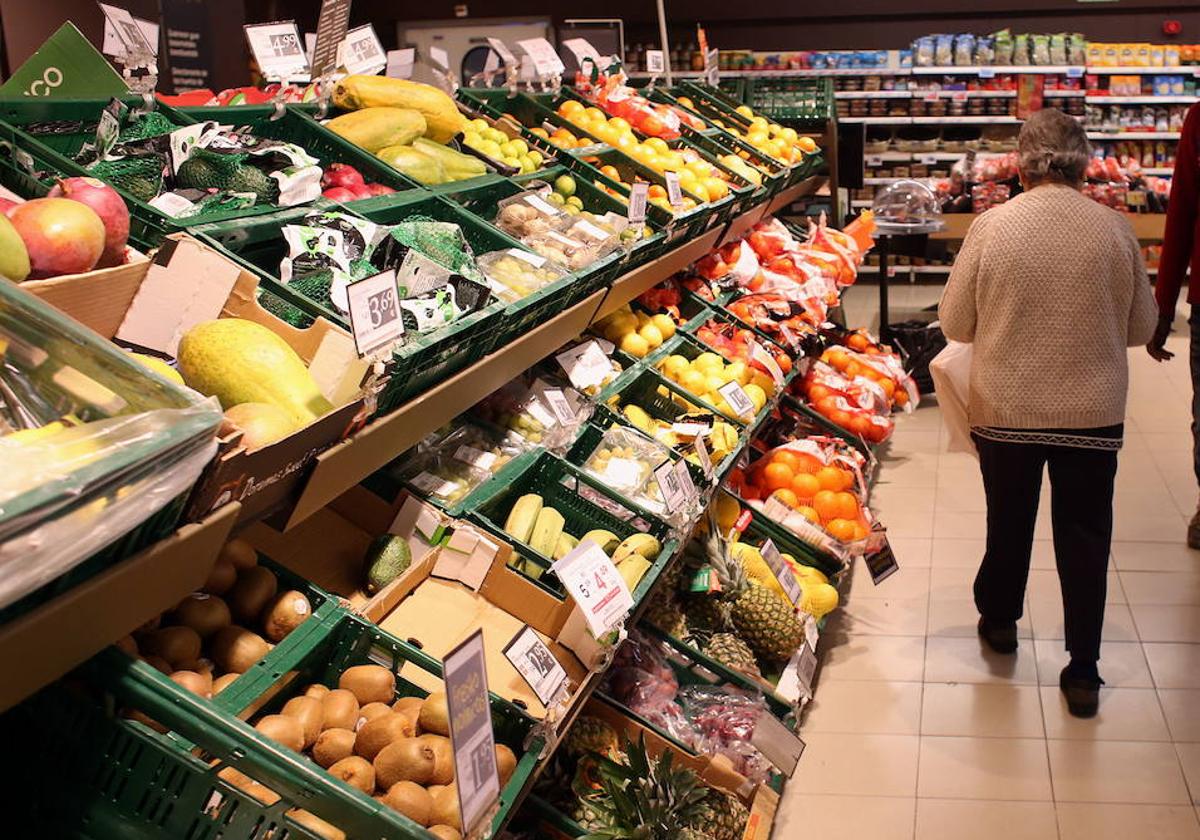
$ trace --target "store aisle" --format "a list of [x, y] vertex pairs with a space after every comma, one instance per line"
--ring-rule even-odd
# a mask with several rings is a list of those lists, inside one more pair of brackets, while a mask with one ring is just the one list
[[[1026, 609], [1015, 658], [982, 653], [970, 588], [983, 546], [986, 506], [975, 460], [964, 454], [942, 453], [939, 410], [928, 405], [902, 421], [884, 458], [872, 502], [888, 526], [902, 571], [875, 589], [863, 568], [857, 569], [838, 623], [827, 631], [816, 699], [800, 731], [809, 746], [786, 797], [776, 838], [836, 836], [861, 840], [1104, 840], [1131, 837], [1173, 840], [1200, 838], [1200, 719], [1200, 555], [1182, 542], [1197, 496], [1190, 455], [1186, 331], [1170, 341], [1176, 360], [1158, 367], [1141, 350], [1131, 353], [1132, 382], [1126, 440], [1117, 477], [1115, 533], [1100, 671], [1106, 682], [1097, 719], [1085, 722], [1069, 716], [1056, 684], [1064, 663], [1062, 610], [1050, 536], [1048, 487], [1044, 487]], [[936, 298], [937, 289], [902, 289], [901, 301], [915, 308]], [[876, 290], [863, 287], [852, 301], [867, 310]]]

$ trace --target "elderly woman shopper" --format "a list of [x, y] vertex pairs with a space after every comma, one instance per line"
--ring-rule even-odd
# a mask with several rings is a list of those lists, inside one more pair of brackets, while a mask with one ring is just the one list
[[1064, 606], [1066, 646], [1071, 658], [1059, 681], [1072, 715], [1094, 716], [1102, 682], [1098, 671], [1112, 525], [1112, 500], [1128, 388], [1127, 348], [1145, 344], [1155, 328], [1156, 311], [1137, 240], [1123, 216], [1082, 195], [1080, 189], [1091, 150], [1079, 122], [1050, 108], [1036, 113], [1022, 127], [1018, 142], [1019, 171], [1024, 193], [984, 213], [972, 224], [956, 261], [938, 311], [947, 338], [973, 344], [968, 415], [980, 463], [987, 503], [987, 546], [974, 586], [981, 638], [997, 653], [1014, 653], [1018, 647], [1016, 623], [1022, 615], [1043, 472], [1049, 470], [1054, 547]]

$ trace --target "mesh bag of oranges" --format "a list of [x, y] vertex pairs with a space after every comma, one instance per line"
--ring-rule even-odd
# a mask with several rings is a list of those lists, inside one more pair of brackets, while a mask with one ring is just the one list
[[834, 438], [813, 437], [786, 443], [771, 450], [744, 470], [732, 470], [725, 485], [728, 489], [809, 544], [829, 554], [846, 559], [862, 549], [873, 527], [873, 520], [865, 504], [867, 490], [863, 474], [864, 458], [857, 450]]
[[835, 426], [860, 438], [869, 443], [881, 443], [890, 437], [895, 425], [890, 417], [891, 405], [882, 387], [866, 377], [844, 375], [827, 362], [817, 361], [809, 365], [804, 378], [792, 382], [793, 391], [799, 393], [815, 411]]
[[[911, 412], [920, 398], [915, 386], [898, 356], [890, 352], [868, 353], [869, 338], [858, 332], [847, 337], [845, 346], [827, 348], [819, 359], [847, 382], [838, 389], [848, 396], [853, 396], [860, 407], [873, 409], [877, 414], [885, 414], [896, 408]], [[865, 347], [861, 351], [854, 347]]]

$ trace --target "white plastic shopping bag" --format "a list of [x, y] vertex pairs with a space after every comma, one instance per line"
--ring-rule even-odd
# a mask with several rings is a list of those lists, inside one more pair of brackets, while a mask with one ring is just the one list
[[943, 423], [947, 431], [948, 441], [947, 450], [953, 452], [957, 451], [968, 452], [977, 457], [977, 451], [971, 438], [968, 411], [971, 367], [973, 354], [972, 344], [951, 341], [930, 363], [929, 368], [934, 384]]

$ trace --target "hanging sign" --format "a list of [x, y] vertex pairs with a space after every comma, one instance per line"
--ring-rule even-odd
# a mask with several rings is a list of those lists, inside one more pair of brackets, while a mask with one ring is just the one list
[[299, 32], [294, 21], [246, 25], [244, 30], [253, 55], [265, 79], [284, 82], [299, 79], [308, 79], [311, 75], [310, 64], [303, 48]]

